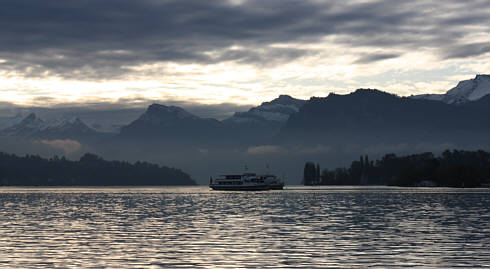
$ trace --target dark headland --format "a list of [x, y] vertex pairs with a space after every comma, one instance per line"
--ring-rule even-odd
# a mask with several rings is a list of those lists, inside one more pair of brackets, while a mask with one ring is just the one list
[[107, 161], [96, 155], [88, 153], [84, 155], [77, 161], [72, 161], [62, 157], [60, 158], [56, 156], [49, 159], [42, 158], [36, 155], [28, 155], [21, 157], [12, 154], [0, 153], [0, 186], [135, 186], [150, 185], [154, 186], [163, 185], [196, 185], [196, 183], [189, 175], [178, 169], [161, 166], [146, 162], [139, 162], [133, 163], [118, 161]]

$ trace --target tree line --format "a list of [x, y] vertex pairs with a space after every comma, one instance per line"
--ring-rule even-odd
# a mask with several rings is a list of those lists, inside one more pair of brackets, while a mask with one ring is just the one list
[[452, 150], [446, 150], [439, 157], [430, 152], [405, 156], [397, 156], [394, 154], [386, 154], [381, 159], [374, 161], [370, 161], [368, 155], [360, 156], [360, 159], [352, 162], [349, 168], [324, 169], [320, 172], [319, 164], [315, 164], [312, 162], [305, 162], [303, 182], [306, 185], [382, 185], [405, 186], [436, 186], [459, 187], [478, 187], [490, 184], [490, 153], [482, 150], [474, 151]]
[[179, 169], [166, 167], [146, 162], [137, 162], [133, 164], [128, 162], [116, 161], [107, 161], [96, 155], [88, 153], [84, 155], [77, 161], [72, 161], [62, 157], [55, 156], [49, 159], [42, 158], [37, 155], [27, 155], [23, 157], [0, 152], [0, 186], [98, 186], [139, 185], [196, 185], [195, 181], [187, 174]]

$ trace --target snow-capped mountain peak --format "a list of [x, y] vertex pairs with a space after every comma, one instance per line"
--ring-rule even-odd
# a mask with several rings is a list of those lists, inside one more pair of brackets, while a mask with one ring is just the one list
[[57, 133], [68, 133], [66, 132], [75, 133], [92, 133], [96, 131], [89, 127], [78, 117], [68, 118], [60, 118], [53, 121], [49, 123], [45, 129], [43, 130], [44, 132]]
[[20, 124], [27, 125], [35, 125], [44, 124], [44, 121], [37, 117], [35, 113], [31, 113], [23, 119], [20, 123]]
[[69, 135], [94, 134], [96, 131], [89, 127], [80, 119], [76, 117], [68, 119], [66, 118], [59, 118], [49, 121], [44, 121], [36, 116], [33, 112], [28, 115], [18, 123], [7, 128], [2, 131], [2, 135], [11, 136], [21, 136], [25, 137], [35, 136], [46, 137], [44, 136], [63, 137]]
[[279, 97], [273, 100], [268, 102], [264, 102], [259, 106], [251, 108], [248, 112], [237, 112], [230, 118], [228, 120], [236, 122], [242, 122], [258, 120], [262, 120], [278, 122], [284, 123], [288, 120], [290, 115], [298, 112], [300, 108], [305, 102], [304, 100], [296, 99], [288, 95], [280, 95]]
[[270, 121], [279, 122], [283, 123], [287, 121], [291, 115], [299, 111], [300, 107], [306, 102], [304, 100], [296, 99], [288, 95], [280, 95], [279, 97], [273, 100], [268, 102], [264, 102], [259, 106], [254, 107], [249, 110], [245, 112], [237, 112], [230, 118], [226, 121], [239, 122], [262, 121]]
[[249, 113], [250, 112], [267, 120], [277, 121], [282, 122], [286, 122], [291, 114], [297, 113], [306, 101], [304, 100], [296, 99], [288, 95], [280, 95], [279, 97], [269, 102], [263, 102], [260, 106], [250, 109]]
[[477, 100], [489, 94], [490, 94], [490, 75], [475, 75], [477, 76], [473, 79], [466, 80], [458, 82], [457, 86], [451, 89], [444, 94], [427, 94], [412, 96], [412, 98], [421, 99], [435, 100], [444, 102], [448, 104], [461, 104]]
[[37, 132], [46, 128], [46, 123], [35, 115], [35, 113], [31, 113], [23, 119], [18, 123], [3, 130], [2, 134], [9, 136], [27, 136]]
[[475, 101], [488, 94], [490, 94], [490, 75], [476, 75], [475, 79], [466, 80], [459, 82], [457, 86], [446, 93], [446, 98], [449, 103], [454, 102], [458, 102], [458, 100], [463, 100], [465, 99], [469, 101]]
[[53, 128], [60, 127], [68, 125], [76, 125], [85, 124], [80, 118], [76, 117], [67, 118], [63, 117], [59, 117], [61, 118], [57, 118], [46, 123], [48, 128]]

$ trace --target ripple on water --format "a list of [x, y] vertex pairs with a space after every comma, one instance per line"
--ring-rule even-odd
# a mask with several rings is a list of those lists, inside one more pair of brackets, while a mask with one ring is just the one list
[[206, 187], [170, 188], [21, 189], [0, 188], [0, 267], [116, 267], [120, 268], [149, 267], [175, 268], [182, 267], [212, 268], [217, 267], [293, 268], [332, 267], [465, 267], [472, 268], [490, 264], [490, 208], [489, 190], [426, 189], [372, 188], [300, 188], [274, 192], [210, 192]]

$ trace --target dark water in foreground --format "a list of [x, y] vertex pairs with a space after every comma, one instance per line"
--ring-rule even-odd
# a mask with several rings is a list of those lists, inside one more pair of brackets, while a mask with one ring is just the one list
[[209, 191], [207, 187], [159, 188], [0, 188], [0, 267], [38, 268], [43, 267], [99, 267], [208, 268], [239, 267], [280, 268], [345, 267], [349, 268], [384, 267], [466, 267], [470, 268], [490, 266], [490, 189], [362, 188], [353, 187], [309, 188], [291, 186], [285, 191], [253, 192], [225, 192]]

